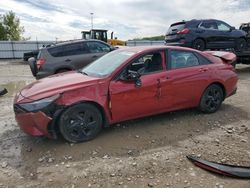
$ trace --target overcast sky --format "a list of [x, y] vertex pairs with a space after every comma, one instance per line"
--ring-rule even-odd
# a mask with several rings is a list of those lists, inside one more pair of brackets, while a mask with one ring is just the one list
[[240, 23], [246, 22], [250, 22], [250, 0], [0, 0], [0, 14], [4, 14], [12, 9], [20, 19], [21, 25], [25, 27], [25, 37], [31, 37], [31, 40], [55, 40], [56, 37], [59, 40], [64, 40], [81, 38], [81, 31], [91, 29], [91, 18], [90, 13], [93, 12], [93, 16], [94, 28], [105, 29], [110, 31], [114, 31], [116, 37], [126, 40], [141, 37], [163, 35], [166, 31], [171, 23], [183, 20], [206, 18], [214, 18], [223, 20], [233, 26], [239, 27]]

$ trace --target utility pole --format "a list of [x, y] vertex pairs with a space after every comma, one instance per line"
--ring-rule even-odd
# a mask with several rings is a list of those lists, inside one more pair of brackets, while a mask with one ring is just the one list
[[91, 29], [93, 29], [93, 14], [95, 13], [90, 13], [91, 17]]

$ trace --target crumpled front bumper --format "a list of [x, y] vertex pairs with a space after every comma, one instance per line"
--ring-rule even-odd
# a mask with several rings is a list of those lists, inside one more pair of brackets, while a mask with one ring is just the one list
[[52, 118], [47, 115], [43, 112], [42, 111], [34, 112], [26, 112], [17, 106], [19, 105], [14, 105], [15, 117], [16, 120], [20, 128], [27, 134], [34, 136], [46, 136], [50, 138], [54, 137], [48, 132], [48, 128], [49, 124], [52, 120]]

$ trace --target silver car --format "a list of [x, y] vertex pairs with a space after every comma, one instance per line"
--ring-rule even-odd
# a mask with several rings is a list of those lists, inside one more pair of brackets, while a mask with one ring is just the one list
[[33, 75], [38, 79], [51, 75], [67, 71], [74, 70], [84, 67], [98, 58], [111, 51], [115, 48], [102, 41], [98, 40], [76, 40], [67, 42], [59, 43], [41, 49], [38, 55], [36, 61], [34, 58], [29, 60], [29, 64]]

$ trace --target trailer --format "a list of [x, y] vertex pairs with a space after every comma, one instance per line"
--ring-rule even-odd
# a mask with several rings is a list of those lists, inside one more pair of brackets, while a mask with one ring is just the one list
[[237, 64], [250, 64], [250, 49], [246, 49], [248, 50], [241, 52], [237, 52], [235, 53], [237, 57]]
[[244, 51], [240, 52], [235, 52], [235, 53], [237, 56], [237, 64], [250, 64], [250, 22], [248, 23], [242, 23], [239, 29], [240, 29], [246, 32], [247, 34], [246, 43], [247, 41], [246, 49]]

